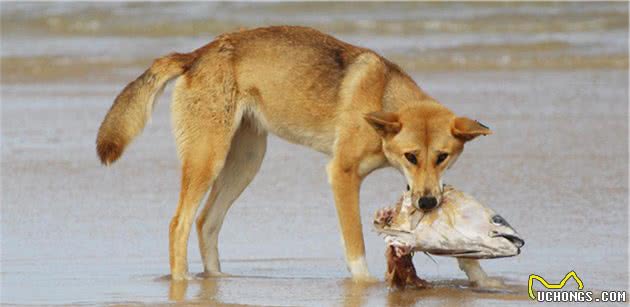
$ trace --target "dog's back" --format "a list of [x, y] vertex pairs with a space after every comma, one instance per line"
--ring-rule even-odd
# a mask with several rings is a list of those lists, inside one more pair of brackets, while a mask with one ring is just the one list
[[326, 153], [330, 152], [334, 137], [336, 115], [339, 108], [339, 95], [344, 77], [349, 67], [358, 55], [370, 51], [343, 42], [313, 29], [301, 27], [271, 27], [229, 34], [225, 37], [234, 47], [234, 58], [239, 90], [242, 94], [242, 100], [247, 103], [248, 108], [267, 130], [291, 142], [304, 145]]

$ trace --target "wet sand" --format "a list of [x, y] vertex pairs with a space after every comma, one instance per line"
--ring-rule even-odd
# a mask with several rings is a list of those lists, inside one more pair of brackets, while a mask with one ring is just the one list
[[[315, 306], [456, 306], [529, 305], [526, 290], [528, 274], [536, 273], [554, 282], [575, 269], [589, 290], [628, 290], [628, 81], [627, 56], [621, 56], [621, 64], [575, 65], [516, 64], [512, 67], [482, 66], [493, 54], [482, 47], [484, 58], [476, 62], [469, 52], [462, 55], [471, 62], [436, 67], [403, 59], [401, 63], [427, 92], [458, 113], [478, 119], [492, 128], [496, 134], [472, 141], [444, 181], [470, 193], [502, 214], [527, 242], [520, 256], [481, 262], [489, 275], [504, 277], [509, 287], [501, 292], [470, 288], [453, 258], [435, 257], [436, 264], [422, 254], [414, 258], [420, 276], [437, 284], [436, 290], [391, 292], [381, 280], [385, 269], [383, 241], [370, 229], [373, 212], [395, 201], [405, 186], [401, 175], [391, 169], [376, 171], [363, 183], [361, 208], [369, 268], [380, 281], [373, 284], [357, 284], [348, 280], [331, 193], [324, 170], [328, 157], [271, 136], [261, 172], [229, 211], [219, 240], [223, 268], [232, 277], [184, 282], [171, 282], [160, 278], [168, 273], [168, 225], [179, 194], [179, 167], [169, 123], [170, 86], [157, 104], [151, 124], [111, 169], [100, 166], [93, 147], [98, 126], [118, 91], [157, 56], [175, 50], [190, 50], [213, 37], [163, 37], [145, 50], [113, 31], [95, 37], [78, 32], [51, 32], [68, 45], [41, 42], [47, 52], [18, 56], [29, 51], [22, 38], [38, 35], [4, 30], [2, 52], [2, 184], [0, 298], [3, 304], [32, 305], [50, 304], [125, 305], [141, 304]], [[352, 42], [382, 51], [387, 56], [391, 48], [382, 43], [386, 37], [411, 44], [414, 35], [368, 34], [359, 27], [358, 33], [338, 31]], [[194, 231], [189, 244], [190, 269], [194, 274], [202, 270]], [[617, 54], [571, 48], [557, 50], [559, 59], [568, 54]], [[434, 41], [447, 39], [455, 34], [439, 29]], [[519, 51], [505, 50], [498, 52], [516, 57]], [[107, 56], [97, 56], [99, 45], [106, 50]], [[59, 55], [65, 48], [71, 50], [70, 56]], [[627, 28], [620, 39], [627, 43]]]

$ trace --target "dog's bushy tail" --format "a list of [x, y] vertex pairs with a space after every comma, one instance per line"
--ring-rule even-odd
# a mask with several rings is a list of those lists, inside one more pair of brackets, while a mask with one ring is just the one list
[[96, 142], [97, 153], [102, 163], [108, 165], [116, 161], [122, 154], [125, 148], [135, 137], [141, 133], [146, 123], [150, 118], [154, 103], [162, 91], [167, 82], [187, 71], [196, 59], [196, 53], [183, 54], [179, 53], [173, 53], [155, 60], [150, 68], [136, 79], [127, 85], [117, 97], [104, 119], [99, 129]]

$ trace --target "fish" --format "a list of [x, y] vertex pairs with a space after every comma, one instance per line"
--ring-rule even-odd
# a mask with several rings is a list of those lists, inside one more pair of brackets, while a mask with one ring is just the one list
[[386, 255], [388, 266], [387, 278], [391, 284], [399, 287], [410, 284], [420, 288], [428, 287], [429, 283], [417, 277], [411, 258], [415, 252], [423, 252], [431, 255], [455, 257], [459, 259], [492, 259], [519, 255], [525, 242], [515, 229], [501, 216], [469, 195], [450, 186], [444, 186], [443, 199], [439, 206], [429, 211], [423, 211], [413, 205], [412, 196], [409, 192], [405, 192], [395, 207], [389, 207], [378, 210], [374, 220], [374, 227], [377, 233], [381, 234], [388, 245]]

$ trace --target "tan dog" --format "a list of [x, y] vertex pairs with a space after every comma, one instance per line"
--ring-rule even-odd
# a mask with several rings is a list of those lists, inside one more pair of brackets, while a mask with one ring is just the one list
[[107, 165], [117, 160], [125, 148], [142, 130], [151, 113], [155, 99], [169, 80], [178, 77], [174, 90], [172, 105], [172, 118], [178, 153], [182, 163], [181, 191], [176, 212], [170, 224], [170, 266], [173, 279], [188, 278], [187, 245], [190, 229], [200, 203], [211, 187], [210, 195], [196, 223], [205, 275], [220, 274], [217, 244], [219, 232], [227, 210], [255, 176], [265, 155], [267, 133], [271, 132], [288, 141], [307, 146], [332, 156], [327, 171], [333, 191], [349, 269], [355, 279], [370, 278], [366, 263], [359, 207], [359, 190], [362, 179], [376, 169], [391, 165], [404, 173], [419, 208], [434, 208], [440, 201], [442, 187], [440, 180], [442, 172], [453, 164], [463, 149], [464, 143], [478, 136], [491, 133], [488, 128], [468, 118], [458, 117], [423, 92], [410, 77], [397, 66], [370, 50], [351, 45], [312, 29], [301, 27], [283, 26], [256, 29], [221, 35], [212, 42], [190, 53], [176, 53], [157, 59], [152, 66], [120, 93], [100, 127], [97, 139], [97, 152], [102, 162]]

